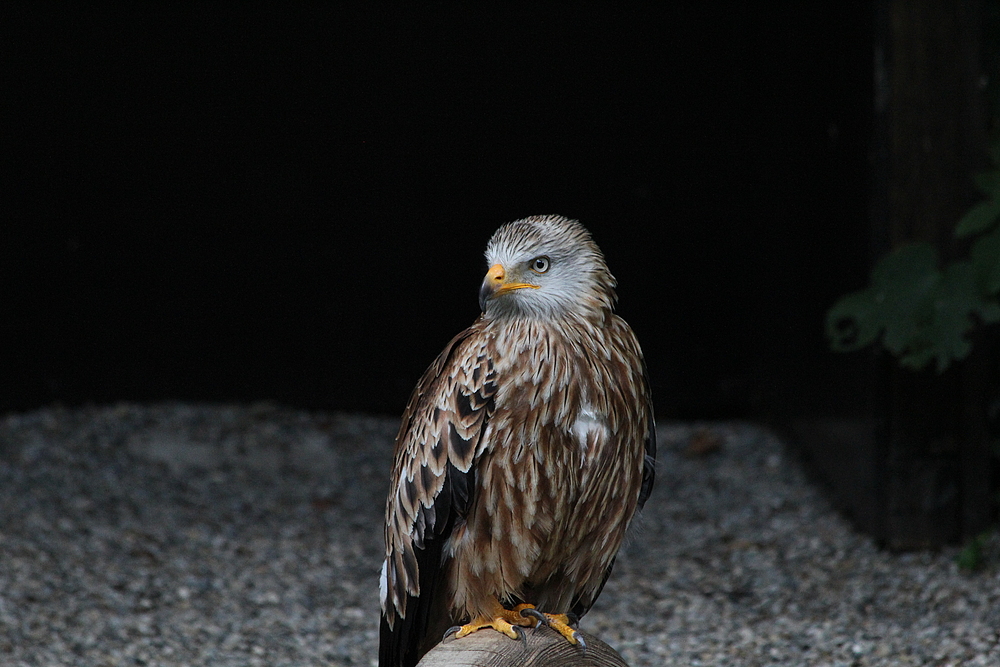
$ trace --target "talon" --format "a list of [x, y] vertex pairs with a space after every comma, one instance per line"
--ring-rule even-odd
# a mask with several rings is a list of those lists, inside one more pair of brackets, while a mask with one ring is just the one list
[[452, 627], [445, 634], [443, 639], [453, 634], [458, 639], [485, 628], [491, 628], [515, 640], [527, 641], [524, 627], [537, 627], [542, 624], [561, 634], [569, 643], [580, 646], [583, 651], [587, 651], [587, 645], [581, 634], [568, 624], [580, 621], [576, 615], [564, 614], [552, 614], [540, 612], [532, 604], [520, 604], [512, 609], [508, 609], [495, 599], [488, 613], [475, 618], [465, 625]]
[[569, 625], [570, 617], [565, 614], [556, 614], [542, 613], [532, 610], [535, 613], [525, 610], [521, 612], [524, 616], [526, 611], [529, 616], [539, 619], [539, 622], [554, 630], [560, 634], [571, 644], [579, 644], [585, 651], [586, 645], [581, 634]]
[[456, 633], [462, 629], [462, 626], [453, 626], [446, 630], [442, 637], [442, 641], [443, 641], [453, 634]]
[[530, 607], [519, 610], [520, 616], [533, 618], [540, 623], [549, 626], [549, 619], [542, 613], [533, 607]]
[[508, 610], [498, 601], [494, 600], [487, 615], [482, 615], [473, 619], [468, 623], [458, 628], [455, 635], [456, 639], [467, 636], [472, 633], [485, 628], [491, 628], [515, 640], [520, 639], [527, 641], [521, 626], [534, 627], [535, 623], [524, 618], [520, 613], [532, 605], [519, 605], [513, 610]]
[[574, 613], [570, 612], [566, 614], [568, 624], [575, 627], [579, 626], [580, 619], [579, 615]]

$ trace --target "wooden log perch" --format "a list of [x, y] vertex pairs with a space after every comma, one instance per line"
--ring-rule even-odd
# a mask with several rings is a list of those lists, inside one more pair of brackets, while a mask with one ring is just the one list
[[483, 629], [459, 640], [450, 636], [427, 653], [419, 663], [417, 667], [629, 667], [622, 657], [607, 644], [587, 633], [581, 632], [588, 649], [572, 644], [549, 627], [541, 626], [534, 629], [525, 629], [525, 641], [513, 640], [498, 632]]

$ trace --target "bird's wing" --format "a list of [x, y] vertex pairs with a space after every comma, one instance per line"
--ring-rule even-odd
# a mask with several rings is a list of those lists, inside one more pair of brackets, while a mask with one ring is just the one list
[[480, 327], [474, 325], [455, 337], [421, 377], [410, 399], [397, 436], [390, 492], [386, 508], [386, 558], [381, 579], [382, 613], [380, 644], [380, 666], [385, 667], [414, 664], [448, 626], [448, 601], [444, 598], [446, 569], [442, 549], [457, 522], [466, 517], [475, 487], [475, 461], [484, 449], [483, 434], [494, 407], [496, 377]]
[[655, 478], [655, 468], [657, 448], [655, 416], [652, 405], [650, 382], [647, 368], [643, 360], [643, 372], [644, 394], [645, 401], [648, 407], [648, 430], [645, 442], [642, 480], [638, 502], [638, 509], [641, 510], [651, 493]]

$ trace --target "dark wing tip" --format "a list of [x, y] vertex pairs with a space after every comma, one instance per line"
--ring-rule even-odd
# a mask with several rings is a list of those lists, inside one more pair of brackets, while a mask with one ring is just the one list
[[656, 438], [655, 423], [651, 423], [649, 434], [646, 442], [643, 469], [642, 481], [638, 501], [638, 508], [641, 510], [651, 494], [655, 479], [656, 451]]

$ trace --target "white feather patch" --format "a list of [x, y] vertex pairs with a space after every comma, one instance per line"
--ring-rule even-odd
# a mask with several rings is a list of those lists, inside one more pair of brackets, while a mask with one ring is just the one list
[[388, 593], [387, 570], [388, 562], [386, 559], [383, 563], [379, 582], [379, 586], [381, 605], [383, 612], [387, 609], [388, 597]]
[[581, 449], [581, 468], [585, 465], [591, 450], [591, 435], [594, 443], [607, 436], [607, 428], [604, 422], [589, 404], [584, 404], [581, 409], [571, 429], [577, 440]]

